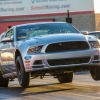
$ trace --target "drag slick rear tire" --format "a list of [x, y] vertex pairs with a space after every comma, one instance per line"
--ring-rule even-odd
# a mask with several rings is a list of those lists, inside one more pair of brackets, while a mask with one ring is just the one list
[[29, 72], [25, 72], [25, 71], [22, 59], [19, 55], [16, 60], [17, 72], [18, 79], [19, 83], [21, 86], [21, 87], [25, 88], [28, 87], [28, 86], [30, 82], [30, 73]]
[[68, 83], [72, 82], [73, 78], [73, 72], [69, 73], [65, 73], [61, 74], [58, 75], [58, 81], [61, 83]]
[[91, 69], [90, 70], [91, 75], [92, 77], [95, 81], [99, 81], [100, 79], [100, 66], [97, 66]]
[[0, 72], [0, 87], [8, 87], [9, 81], [9, 79], [3, 78], [2, 74]]

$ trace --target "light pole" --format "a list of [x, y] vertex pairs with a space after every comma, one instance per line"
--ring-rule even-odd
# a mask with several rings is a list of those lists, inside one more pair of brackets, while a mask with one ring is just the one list
[[73, 24], [72, 23], [72, 19], [73, 18], [69, 17], [69, 10], [67, 10], [67, 15], [66, 22]]

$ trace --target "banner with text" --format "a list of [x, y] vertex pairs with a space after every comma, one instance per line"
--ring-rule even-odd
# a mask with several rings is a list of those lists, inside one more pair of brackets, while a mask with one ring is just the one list
[[85, 11], [89, 11], [94, 10], [93, 7], [93, 0], [0, 0], [0, 16], [9, 16], [24, 15], [29, 15], [44, 14], [56, 13], [60, 13], [67, 12], [68, 9], [71, 12]]

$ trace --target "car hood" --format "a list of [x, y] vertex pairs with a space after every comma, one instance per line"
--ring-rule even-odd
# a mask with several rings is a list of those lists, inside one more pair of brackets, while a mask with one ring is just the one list
[[66, 33], [62, 34], [58, 34], [48, 35], [39, 36], [30, 38], [25, 41], [29, 44], [46, 44], [58, 42], [69, 41], [86, 41], [87, 39], [83, 34], [75, 33], [77, 34], [73, 33], [69, 33], [65, 34]]
[[86, 36], [89, 42], [90, 41], [95, 41], [99, 40], [96, 36], [90, 35], [86, 35]]

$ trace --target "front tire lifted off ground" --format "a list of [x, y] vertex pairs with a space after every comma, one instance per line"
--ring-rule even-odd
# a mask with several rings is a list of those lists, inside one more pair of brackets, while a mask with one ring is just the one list
[[25, 72], [25, 71], [22, 59], [19, 55], [16, 60], [17, 72], [18, 80], [20, 85], [24, 88], [28, 87], [28, 86], [30, 82], [30, 73], [29, 72]]
[[99, 81], [100, 79], [100, 66], [95, 66], [97, 67], [93, 67], [91, 70], [90, 68], [90, 71], [92, 77], [95, 81]]

